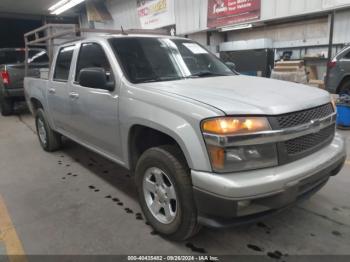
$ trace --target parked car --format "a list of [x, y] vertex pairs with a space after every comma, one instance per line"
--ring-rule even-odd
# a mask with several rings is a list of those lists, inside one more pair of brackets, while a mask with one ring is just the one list
[[[14, 103], [18, 101], [24, 101], [24, 90], [23, 86], [24, 74], [24, 65], [25, 53], [23, 48], [2, 48], [0, 51], [0, 108], [2, 115], [7, 116], [12, 114], [14, 107]], [[39, 76], [39, 69], [43, 67], [48, 67], [48, 58], [45, 50], [41, 49], [31, 49], [29, 52], [29, 75], [34, 76]]]
[[345, 94], [350, 95], [350, 46], [348, 46], [337, 54], [332, 61], [328, 63], [328, 76], [326, 79], [326, 87], [329, 92], [342, 95]]
[[25, 91], [28, 104], [35, 117], [39, 141], [43, 149], [50, 152], [60, 148], [63, 135], [127, 168], [134, 174], [141, 207], [146, 218], [156, 231], [162, 235], [177, 240], [186, 239], [197, 233], [201, 225], [220, 227], [248, 223], [279, 211], [302, 199], [309, 197], [325, 185], [329, 178], [340, 172], [346, 157], [345, 142], [335, 131], [336, 112], [328, 92], [315, 88], [293, 83], [262, 78], [237, 75], [220, 60], [194, 41], [177, 37], [138, 35], [108, 35], [88, 38], [60, 46], [53, 60], [48, 80], [25, 77]]

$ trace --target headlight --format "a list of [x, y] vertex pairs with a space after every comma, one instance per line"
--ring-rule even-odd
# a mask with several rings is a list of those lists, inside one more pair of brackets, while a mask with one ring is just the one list
[[271, 129], [268, 121], [266, 118], [256, 117], [224, 117], [220, 118], [216, 118], [203, 121], [202, 126], [202, 131], [206, 133], [219, 134], [223, 135], [238, 134], [242, 134], [252, 132], [266, 131]]
[[270, 124], [266, 118], [262, 117], [222, 117], [220, 118], [210, 119], [202, 122], [202, 131], [206, 140], [208, 152], [213, 170], [220, 173], [233, 172], [251, 170], [277, 166], [278, 164], [277, 151], [276, 144], [268, 144], [234, 147], [214, 145], [213, 140], [205, 137], [218, 137], [218, 141], [222, 138], [244, 135], [245, 139], [249, 139], [249, 136], [257, 133], [271, 130]]

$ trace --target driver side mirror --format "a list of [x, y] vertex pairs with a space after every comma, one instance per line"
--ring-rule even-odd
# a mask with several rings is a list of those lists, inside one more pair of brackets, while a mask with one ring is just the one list
[[226, 65], [231, 71], [236, 72], [236, 67], [235, 63], [231, 62], [227, 62], [225, 63]]
[[78, 77], [78, 81], [80, 85], [85, 87], [97, 89], [101, 89], [111, 91], [115, 90], [114, 89], [114, 82], [108, 82], [106, 72], [104, 68], [94, 67], [92, 68], [85, 68], [81, 70]]

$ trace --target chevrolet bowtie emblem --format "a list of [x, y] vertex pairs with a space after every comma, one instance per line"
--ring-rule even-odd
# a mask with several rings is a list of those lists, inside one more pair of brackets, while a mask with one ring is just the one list
[[322, 127], [321, 126], [321, 121], [319, 119], [315, 119], [310, 121], [312, 127], [315, 128], [314, 130], [314, 134], [315, 133], [321, 132], [320, 131]]

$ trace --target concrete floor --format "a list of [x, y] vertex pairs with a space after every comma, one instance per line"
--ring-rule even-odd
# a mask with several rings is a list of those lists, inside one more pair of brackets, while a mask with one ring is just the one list
[[[350, 255], [350, 169], [349, 162], [338, 176], [334, 178], [318, 193], [312, 199], [289, 210], [259, 223], [241, 227], [219, 230], [203, 228], [199, 235], [189, 241], [182, 243], [171, 242], [156, 235], [140, 216], [140, 208], [137, 202], [135, 188], [128, 172], [117, 165], [110, 162], [72, 142], [67, 143], [63, 150], [52, 154], [46, 153], [40, 148], [34, 129], [34, 119], [27, 114], [4, 118], [0, 116], [0, 194], [4, 200], [15, 228], [26, 254], [167, 254], [200, 254], [204, 252], [217, 255], [230, 254], [240, 255], [244, 254], [263, 255], [267, 258], [274, 256], [271, 252], [279, 251], [283, 254], [344, 254]], [[344, 134], [350, 139], [349, 133]]]

